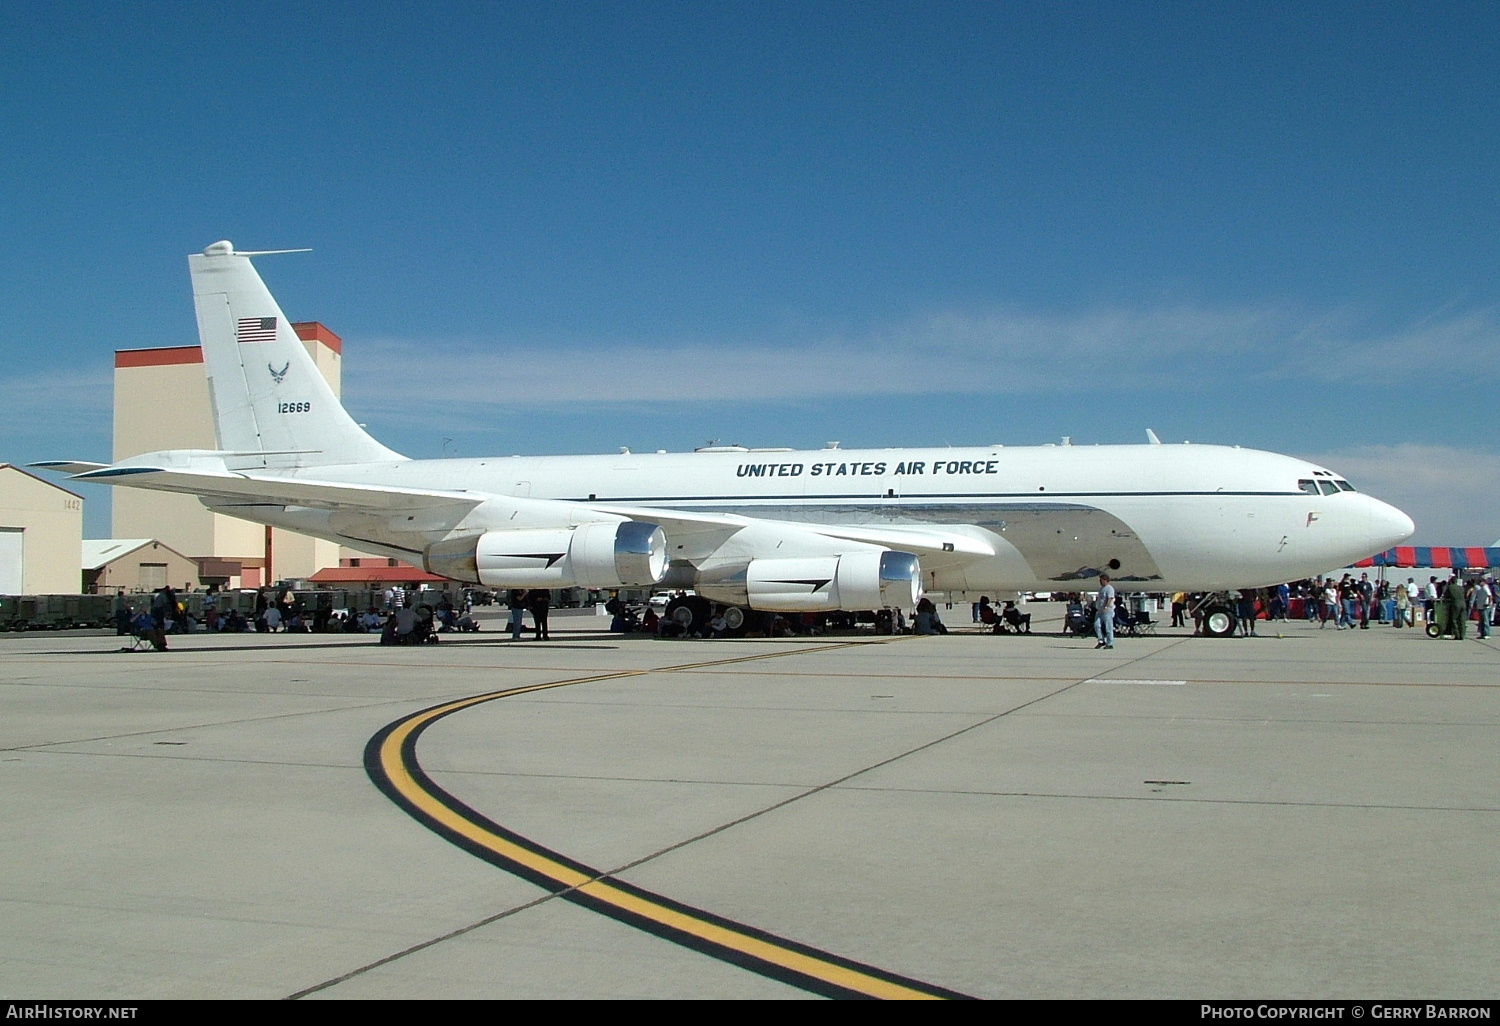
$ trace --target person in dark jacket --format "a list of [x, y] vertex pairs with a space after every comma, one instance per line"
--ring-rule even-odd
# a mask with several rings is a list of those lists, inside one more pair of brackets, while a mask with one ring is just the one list
[[548, 614], [550, 606], [550, 591], [543, 589], [534, 589], [529, 596], [529, 608], [534, 620], [536, 640], [548, 640], [550, 637], [548, 629]]
[[1452, 630], [1455, 640], [1465, 640], [1468, 614], [1468, 606], [1463, 586], [1456, 572], [1447, 583], [1442, 600], [1448, 620], [1448, 626]]

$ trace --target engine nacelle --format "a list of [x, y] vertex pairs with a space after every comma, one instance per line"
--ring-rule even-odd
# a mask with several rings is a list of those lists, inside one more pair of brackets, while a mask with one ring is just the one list
[[573, 528], [491, 531], [480, 535], [445, 540], [429, 546], [424, 555], [424, 567], [432, 574], [499, 588], [611, 588], [653, 585], [663, 576], [666, 564], [665, 532], [657, 525], [636, 521], [588, 523]]
[[753, 559], [744, 567], [728, 573], [705, 572], [695, 586], [696, 593], [725, 604], [746, 605], [758, 610], [790, 612], [811, 612], [872, 610], [889, 607], [911, 608], [920, 596], [921, 574], [919, 559], [913, 554], [895, 551], [862, 551], [826, 557]]

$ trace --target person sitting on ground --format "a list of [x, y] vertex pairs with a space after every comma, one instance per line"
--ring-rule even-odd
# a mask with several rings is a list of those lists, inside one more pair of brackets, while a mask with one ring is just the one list
[[414, 631], [414, 642], [418, 644], [431, 643], [438, 643], [438, 629], [433, 608], [425, 603], [417, 608], [417, 621]]
[[397, 644], [409, 644], [413, 642], [418, 618], [416, 612], [408, 605], [402, 605], [395, 613], [393, 617], [395, 624], [394, 639]]
[[397, 620], [395, 612], [390, 612], [386, 617], [380, 628], [380, 644], [395, 644], [397, 641]]
[[924, 596], [918, 602], [914, 633], [920, 635], [931, 635], [946, 634], [947, 630], [941, 621], [934, 603], [928, 598]]

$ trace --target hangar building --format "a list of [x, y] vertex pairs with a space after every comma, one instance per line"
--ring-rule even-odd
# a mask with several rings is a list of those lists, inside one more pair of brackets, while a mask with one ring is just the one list
[[76, 594], [80, 587], [80, 561], [83, 527], [83, 500], [79, 495], [8, 464], [0, 464], [0, 594]]
[[[210, 512], [193, 496], [118, 487], [112, 491], [112, 534], [117, 538], [154, 539], [200, 563], [206, 577], [232, 587], [255, 588], [279, 579], [309, 578], [321, 568], [340, 566], [340, 545]], [[218, 448], [200, 345], [115, 351], [113, 447], [114, 460], [161, 449]], [[342, 340], [319, 322], [303, 322], [292, 325], [336, 397], [341, 393]]]

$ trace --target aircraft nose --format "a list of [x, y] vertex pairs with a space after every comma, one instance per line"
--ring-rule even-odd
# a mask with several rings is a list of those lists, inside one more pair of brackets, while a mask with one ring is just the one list
[[1412, 536], [1415, 531], [1414, 521], [1402, 511], [1386, 503], [1372, 499], [1370, 513], [1370, 546], [1378, 551], [1383, 551], [1399, 544]]

